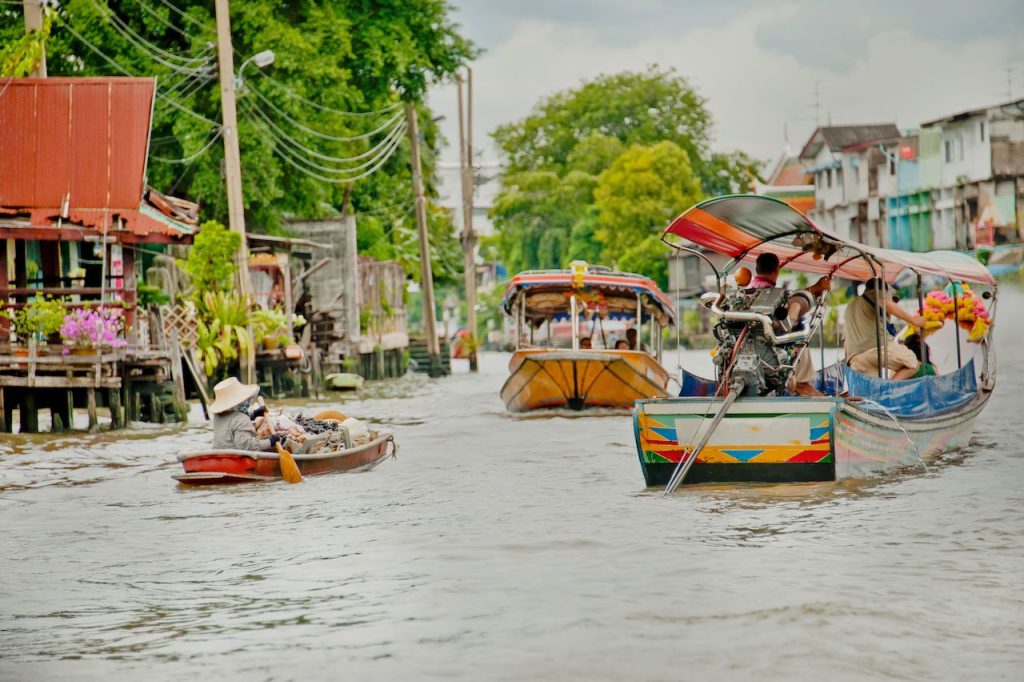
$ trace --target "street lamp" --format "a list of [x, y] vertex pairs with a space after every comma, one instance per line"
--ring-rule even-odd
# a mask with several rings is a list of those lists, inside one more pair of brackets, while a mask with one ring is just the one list
[[245, 60], [239, 68], [234, 80], [234, 90], [239, 91], [243, 84], [242, 74], [244, 69], [249, 63], [254, 63], [258, 68], [263, 68], [271, 64], [275, 61], [275, 53], [268, 49], [255, 54]]

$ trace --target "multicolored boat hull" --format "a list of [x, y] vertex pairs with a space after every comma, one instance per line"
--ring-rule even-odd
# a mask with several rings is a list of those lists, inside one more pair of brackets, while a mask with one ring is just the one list
[[[753, 397], [736, 402], [701, 452], [685, 479], [685, 483], [751, 481], [773, 482], [834, 480], [835, 460], [832, 442], [837, 401], [831, 399], [775, 398]], [[698, 430], [708, 426], [723, 400], [703, 398], [675, 398], [663, 400], [638, 400], [634, 412], [634, 425], [639, 459], [648, 486], [665, 485], [679, 462], [699, 436]]]
[[[976, 416], [988, 401], [987, 391], [981, 391], [970, 405], [951, 414], [920, 419], [894, 419], [881, 412], [870, 411], [844, 398], [805, 398], [745, 397], [735, 402], [685, 478], [685, 484], [716, 482], [792, 482], [825, 481], [874, 475], [894, 468], [918, 465], [928, 457], [968, 445]], [[723, 399], [685, 398], [637, 401], [634, 411], [634, 431], [641, 468], [648, 486], [663, 486], [699, 435], [698, 429], [709, 425]]]

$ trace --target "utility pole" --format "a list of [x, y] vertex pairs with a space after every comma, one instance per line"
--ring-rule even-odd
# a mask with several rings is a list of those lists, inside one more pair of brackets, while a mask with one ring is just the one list
[[410, 101], [406, 106], [411, 155], [412, 173], [421, 266], [421, 287], [423, 298], [423, 314], [428, 354], [430, 361], [430, 376], [434, 377], [441, 376], [443, 372], [441, 365], [440, 350], [436, 327], [433, 284], [425, 199], [419, 148], [418, 125], [414, 104]]
[[222, 135], [224, 142], [225, 175], [230, 229], [242, 236], [237, 257], [239, 291], [246, 301], [251, 300], [251, 284], [248, 267], [248, 256], [241, 173], [236, 104], [235, 80], [228, 0], [215, 0], [218, 44], [219, 77], [222, 105]]
[[[23, 0], [23, 9], [26, 32], [30, 32], [36, 30], [41, 30], [43, 26], [43, 20], [42, 5], [39, 0]], [[47, 77], [45, 42], [41, 47], [41, 54], [39, 63], [33, 71], [32, 76], [42, 78]]]
[[475, 178], [473, 168], [472, 137], [472, 70], [467, 67], [466, 88], [466, 123], [463, 114], [463, 80], [458, 78], [458, 106], [461, 182], [463, 217], [463, 227], [462, 242], [464, 254], [464, 278], [466, 294], [467, 324], [471, 344], [470, 361], [470, 370], [474, 372], [478, 371], [476, 344], [477, 329], [475, 308], [476, 302], [476, 277], [475, 254], [476, 237], [473, 228], [473, 209], [475, 189]]

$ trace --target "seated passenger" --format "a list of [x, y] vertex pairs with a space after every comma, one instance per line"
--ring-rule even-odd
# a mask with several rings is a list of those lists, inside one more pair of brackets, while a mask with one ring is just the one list
[[624, 339], [618, 339], [615, 344], [615, 350], [628, 350], [629, 346], [628, 342]]
[[[793, 374], [792, 392], [805, 397], [819, 397], [823, 395], [810, 383], [817, 377], [809, 352], [805, 350], [799, 354]], [[758, 256], [755, 263], [756, 276], [750, 282], [749, 288], [776, 288], [781, 266], [778, 256], [772, 253], [763, 253]], [[793, 296], [790, 300], [788, 309], [790, 325], [796, 325], [809, 309], [809, 299], [803, 296]], [[806, 291], [817, 299], [831, 287], [831, 276], [824, 276], [811, 286], [807, 287]]]
[[579, 349], [583, 350], [588, 349], [592, 349], [592, 342], [591, 337], [587, 336], [589, 337], [584, 337], [580, 339], [579, 344]]
[[213, 450], [230, 449], [252, 451], [273, 451], [278, 443], [284, 440], [279, 434], [273, 434], [268, 438], [260, 439], [251, 420], [264, 412], [266, 408], [261, 406], [250, 415], [249, 409], [253, 400], [261, 390], [258, 385], [244, 385], [234, 376], [216, 384], [214, 388], [215, 399], [210, 405], [210, 411], [213, 415]]
[[645, 345], [638, 342], [638, 334], [636, 328], [629, 328], [626, 332], [626, 341], [628, 349], [635, 350], [639, 350], [646, 353], [650, 353], [649, 348]]
[[912, 350], [897, 342], [885, 327], [877, 312], [876, 297], [876, 284], [883, 293], [885, 316], [893, 315], [918, 328], [923, 328], [925, 320], [922, 316], [912, 315], [897, 305], [887, 284], [879, 279], [873, 278], [865, 282], [865, 292], [847, 305], [844, 318], [845, 336], [844, 346], [847, 364], [854, 370], [863, 374], [877, 376], [879, 371], [879, 338], [884, 344], [884, 354], [887, 368], [892, 372], [891, 379], [901, 380], [915, 378], [921, 362]]

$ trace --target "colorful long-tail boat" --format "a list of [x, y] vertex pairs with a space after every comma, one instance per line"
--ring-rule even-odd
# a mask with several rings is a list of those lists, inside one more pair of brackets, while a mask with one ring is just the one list
[[[819, 229], [806, 216], [771, 198], [745, 195], [716, 198], [691, 207], [668, 226], [662, 238], [668, 245], [704, 258], [694, 244], [732, 259], [717, 273], [718, 287], [700, 298], [716, 320], [715, 378], [705, 378], [683, 370], [679, 397], [639, 400], [634, 407], [634, 430], [638, 455], [646, 484], [672, 490], [682, 483], [754, 481], [778, 482], [827, 481], [868, 475], [896, 467], [920, 465], [935, 454], [965, 446], [995, 384], [994, 348], [988, 340], [996, 306], [997, 283], [982, 263], [957, 252], [913, 253], [867, 246]], [[793, 294], [780, 288], [748, 289], [728, 285], [728, 273], [764, 253], [774, 253], [786, 270], [876, 283], [875, 300], [886, 300], [885, 286], [916, 290], [921, 313], [937, 300], [939, 310], [928, 323], [918, 353], [938, 374], [900, 381], [888, 377], [886, 314], [876, 307], [877, 376], [865, 376], [842, 362], [817, 371], [815, 386], [821, 397], [797, 397], [790, 393], [788, 379], [817, 331], [819, 339], [827, 303], [815, 301], [804, 329], [779, 329]]]
[[[616, 272], [577, 261], [567, 270], [528, 271], [517, 274], [508, 284], [502, 304], [504, 312], [515, 320], [516, 349], [509, 363], [510, 375], [500, 392], [509, 412], [518, 412], [547, 408], [565, 408], [575, 410], [598, 407], [630, 409], [637, 399], [667, 396], [670, 376], [660, 364], [662, 329], [675, 323], [675, 311], [670, 300], [651, 279], [637, 274]], [[610, 322], [631, 324], [636, 333], [631, 347], [624, 339], [611, 337], [605, 328]], [[568, 322], [569, 338], [561, 341], [553, 334], [559, 322]], [[652, 348], [644, 348], [642, 331], [646, 324]]]

